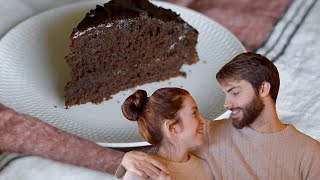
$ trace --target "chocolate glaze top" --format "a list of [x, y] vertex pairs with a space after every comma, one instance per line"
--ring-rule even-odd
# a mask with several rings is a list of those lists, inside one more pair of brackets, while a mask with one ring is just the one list
[[160, 19], [165, 22], [169, 21], [184, 22], [176, 13], [169, 9], [165, 9], [154, 5], [147, 0], [112, 0], [103, 6], [97, 5], [95, 9], [86, 14], [86, 16], [78, 25], [73, 31], [70, 38], [76, 38], [80, 36], [86, 32], [86, 31], [99, 26], [104, 25], [108, 27], [113, 22], [120, 20], [133, 19], [139, 17], [142, 12], [148, 15], [148, 17], [152, 18], [154, 17]]

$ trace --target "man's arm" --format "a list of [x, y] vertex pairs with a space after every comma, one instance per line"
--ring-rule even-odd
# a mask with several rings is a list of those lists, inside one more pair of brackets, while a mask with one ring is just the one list
[[307, 160], [302, 162], [302, 168], [301, 166], [303, 179], [316, 180], [318, 180], [320, 177], [320, 142], [316, 141], [314, 141], [314, 144], [311, 144], [309, 149], [308, 150], [305, 154], [305, 157], [307, 157]]
[[159, 179], [160, 177], [164, 179], [170, 178], [169, 173], [167, 167], [162, 164], [152, 156], [146, 153], [137, 151], [130, 151], [124, 155], [121, 165], [118, 170], [116, 174], [116, 177], [120, 179], [121, 178], [123, 177], [126, 171], [130, 171], [140, 176], [145, 178], [150, 177], [153, 179]]
[[[150, 178], [143, 177], [136, 174], [130, 171], [129, 171], [127, 172], [126, 172], [124, 177], [121, 179], [126, 180], [146, 180]], [[172, 180], [172, 178], [163, 172], [161, 172], [157, 179], [158, 180]]]
[[59, 161], [89, 168], [114, 174], [117, 167], [119, 166], [124, 153], [116, 150], [102, 147], [93, 142], [84, 139], [63, 131], [43, 122], [37, 118], [24, 114], [19, 113], [1, 104], [0, 105], [0, 151], [15, 152], [30, 155], [35, 155]]

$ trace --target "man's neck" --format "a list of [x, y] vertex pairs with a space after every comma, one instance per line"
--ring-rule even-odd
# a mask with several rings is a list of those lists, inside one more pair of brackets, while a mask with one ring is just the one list
[[254, 122], [250, 125], [251, 128], [258, 132], [268, 133], [277, 132], [284, 130], [286, 127], [286, 125], [281, 122], [278, 117], [275, 106], [272, 107], [274, 108], [264, 108], [264, 109]]

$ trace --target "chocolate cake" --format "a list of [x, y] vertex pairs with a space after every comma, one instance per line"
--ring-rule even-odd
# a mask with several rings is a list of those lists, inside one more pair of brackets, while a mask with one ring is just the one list
[[112, 95], [120, 91], [150, 82], [163, 80], [185, 74], [179, 70], [183, 64], [192, 64], [198, 61], [197, 53], [195, 48], [197, 41], [198, 32], [181, 18], [181, 17], [171, 10], [156, 6], [146, 0], [114, 0], [101, 6], [97, 5], [95, 9], [86, 14], [86, 16], [73, 31], [70, 37], [71, 41], [70, 52], [66, 57], [66, 61], [71, 71], [72, 79], [67, 84], [65, 88], [66, 107], [87, 102], [100, 103], [104, 100], [110, 99]]

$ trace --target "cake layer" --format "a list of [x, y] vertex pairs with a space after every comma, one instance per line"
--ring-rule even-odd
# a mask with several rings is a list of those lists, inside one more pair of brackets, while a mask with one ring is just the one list
[[[123, 90], [146, 83], [168, 79], [183, 74], [180, 69], [183, 64], [190, 64], [195, 63], [198, 59], [197, 53], [195, 48], [197, 41], [197, 31], [183, 21], [173, 20], [167, 17], [166, 21], [155, 16], [150, 16], [150, 12], [139, 10], [135, 7], [133, 12], [139, 12], [138, 16], [133, 15], [130, 10], [130, 15], [121, 17], [126, 19], [119, 19], [119, 16], [109, 14], [104, 22], [101, 15], [91, 17], [99, 19], [100, 24], [86, 29], [83, 21], [78, 25], [82, 27], [75, 29], [71, 36], [72, 42], [70, 47], [71, 53], [65, 58], [72, 74], [72, 78], [65, 88], [66, 106], [81, 104], [88, 102], [100, 103], [105, 99], [111, 98], [111, 95]], [[161, 9], [161, 11], [169, 12], [173, 17], [178, 16], [171, 11]], [[128, 8], [126, 7], [121, 14], [126, 14]], [[91, 22], [87, 18], [83, 19], [87, 22]], [[111, 5], [104, 5], [105, 9]], [[117, 18], [109, 18], [116, 16]], [[82, 32], [78, 30], [82, 28]], [[91, 12], [97, 12], [97, 10]], [[92, 22], [98, 22], [93, 20]]]

